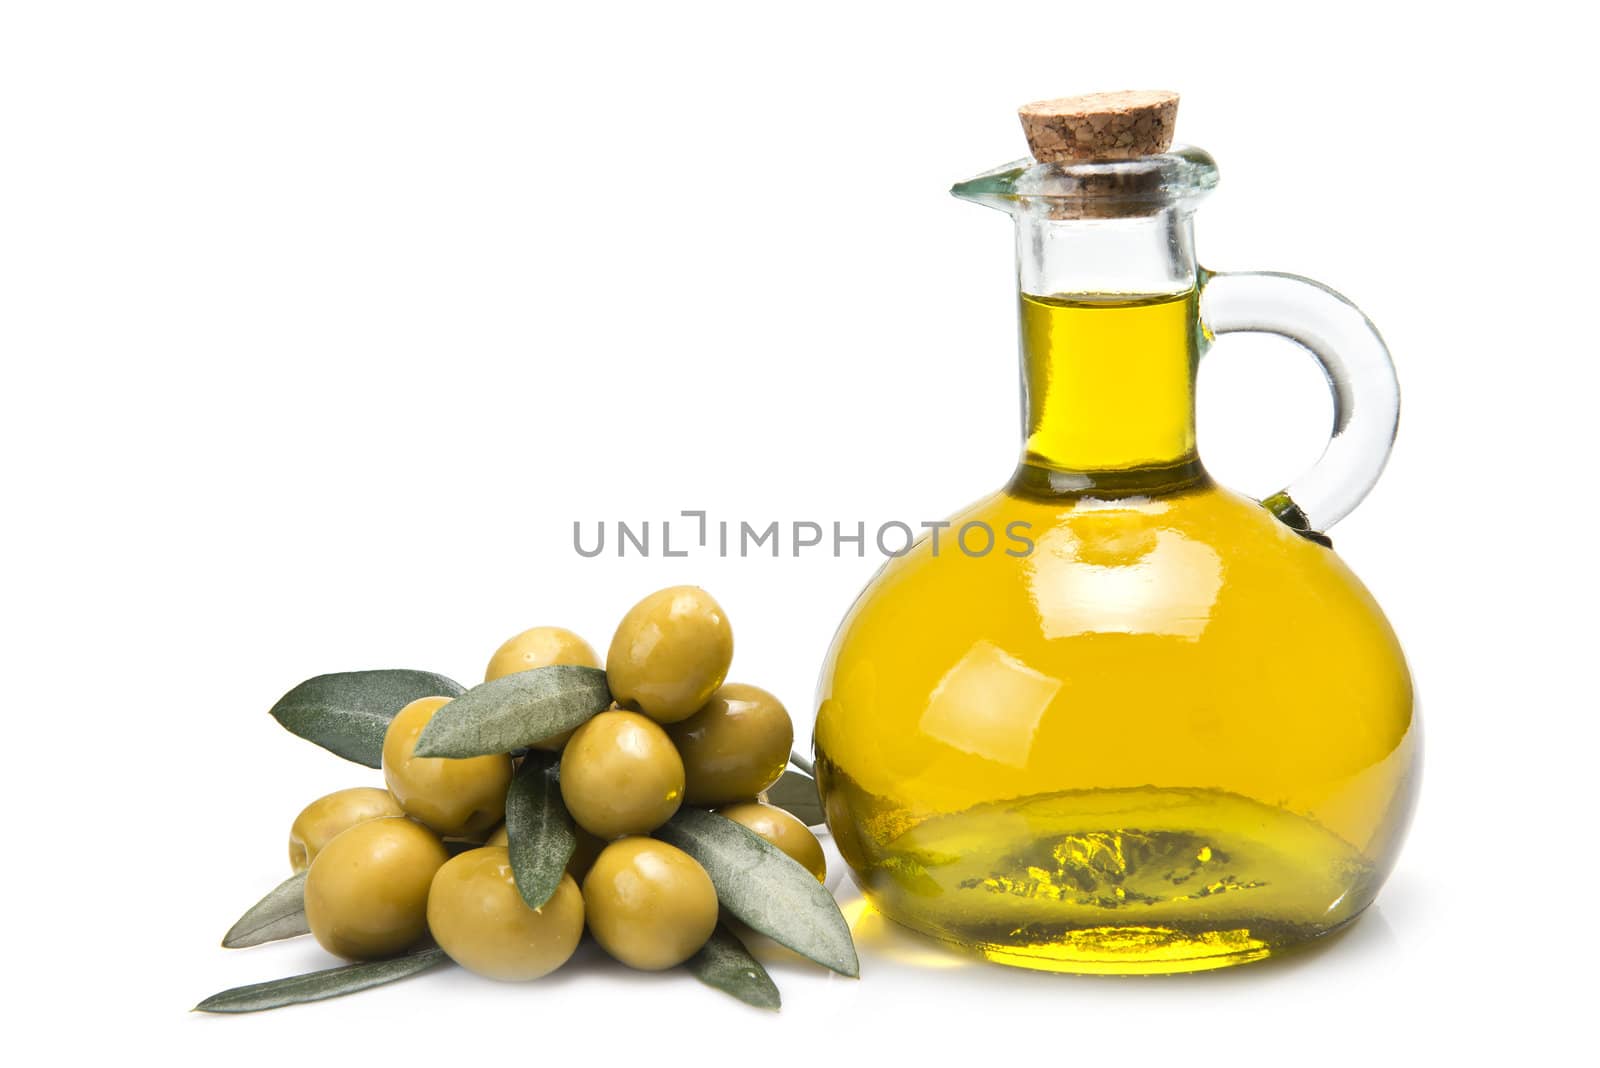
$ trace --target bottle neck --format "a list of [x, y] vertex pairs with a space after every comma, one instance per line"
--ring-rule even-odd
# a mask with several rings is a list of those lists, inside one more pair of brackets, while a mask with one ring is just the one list
[[1022, 360], [1026, 440], [1015, 485], [1034, 494], [1165, 492], [1193, 484], [1205, 476], [1196, 454], [1194, 389], [1199, 347], [1197, 272], [1189, 213], [1173, 209], [1135, 218], [1055, 219], [1042, 212], [1017, 215]]

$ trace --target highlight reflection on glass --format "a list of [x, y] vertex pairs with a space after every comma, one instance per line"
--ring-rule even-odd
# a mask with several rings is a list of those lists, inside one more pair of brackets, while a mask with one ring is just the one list
[[1069, 525], [1052, 529], [1038, 540], [1036, 551], [1027, 559], [1034, 601], [1044, 634], [1051, 639], [1098, 633], [1143, 634], [1198, 638], [1205, 629], [1222, 583], [1222, 562], [1216, 551], [1173, 530], [1154, 530], [1133, 549], [1111, 550], [1085, 542], [1082, 534]]
[[1038, 724], [1062, 683], [1031, 668], [992, 643], [981, 639], [942, 677], [932, 693], [920, 721], [920, 729], [931, 738], [966, 753], [1013, 767], [1025, 767]]

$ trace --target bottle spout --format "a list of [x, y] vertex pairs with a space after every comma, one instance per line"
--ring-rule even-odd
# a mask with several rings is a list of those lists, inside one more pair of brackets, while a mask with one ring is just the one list
[[1017, 190], [1017, 180], [1034, 165], [1032, 159], [1021, 159], [1000, 166], [955, 184], [949, 192], [957, 198], [1013, 214], [1018, 210], [1020, 195]]

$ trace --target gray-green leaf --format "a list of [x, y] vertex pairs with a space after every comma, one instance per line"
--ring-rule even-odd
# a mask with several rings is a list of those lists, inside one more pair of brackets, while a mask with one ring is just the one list
[[719, 923], [707, 944], [685, 963], [685, 967], [703, 983], [727, 993], [752, 1006], [775, 1010], [781, 1006], [779, 990], [764, 967], [752, 956], [739, 938], [723, 924]]
[[558, 887], [576, 845], [574, 825], [562, 799], [557, 776], [559, 755], [532, 749], [508, 791], [505, 820], [511, 866], [516, 884], [523, 899], [530, 908], [538, 909], [547, 903]]
[[556, 665], [519, 672], [473, 687], [436, 713], [419, 735], [415, 755], [426, 757], [464, 758], [502, 753], [533, 744], [575, 728], [609, 706], [612, 699], [603, 670], [575, 665]]
[[347, 759], [372, 768], [380, 768], [383, 737], [391, 720], [406, 705], [416, 699], [432, 696], [455, 697], [465, 692], [463, 687], [449, 678], [430, 672], [407, 669], [387, 669], [325, 674], [303, 682], [284, 695], [271, 709], [271, 715], [290, 731]]
[[763, 838], [723, 816], [700, 809], [684, 807], [655, 832], [655, 836], [686, 851], [705, 868], [725, 909], [755, 930], [838, 973], [855, 978], [860, 967], [849, 928], [831, 894], [807, 870]]
[[306, 872], [302, 871], [292, 876], [271, 891], [247, 911], [228, 931], [222, 942], [223, 948], [245, 948], [309, 933], [303, 902]]
[[442, 949], [430, 947], [405, 956], [386, 960], [357, 963], [283, 979], [233, 988], [211, 996], [195, 1006], [195, 1011], [219, 1013], [248, 1013], [341, 996], [408, 977], [447, 962], [448, 958]]
[[778, 781], [765, 792], [768, 803], [786, 810], [810, 826], [818, 826], [825, 822], [817, 785], [814, 779], [799, 772], [790, 770], [784, 772]]

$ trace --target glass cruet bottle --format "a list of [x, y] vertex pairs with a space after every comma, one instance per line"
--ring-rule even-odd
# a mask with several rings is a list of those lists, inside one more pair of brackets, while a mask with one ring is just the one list
[[[1408, 666], [1388, 620], [1322, 532], [1358, 504], [1383, 469], [1398, 419], [1398, 388], [1384, 343], [1359, 309], [1323, 286], [1291, 275], [1208, 273], [1194, 259], [1190, 216], [1218, 176], [1206, 152], [1169, 146], [1175, 95], [1102, 93], [1023, 109], [1034, 156], [956, 185], [955, 196], [1009, 212], [1016, 227], [1025, 422], [1023, 457], [1010, 483], [885, 565], [843, 619], [821, 674], [814, 748], [827, 822], [856, 881], [875, 908], [905, 926], [1003, 963], [1056, 971], [1118, 973], [1194, 971], [1261, 959], [1341, 928], [1370, 904], [1393, 863], [1415, 799], [1420, 735]], [[1293, 338], [1322, 364], [1336, 401], [1332, 441], [1311, 471], [1262, 503], [1213, 484], [1196, 453], [1194, 407], [1196, 363], [1216, 334], [1258, 330]]]

